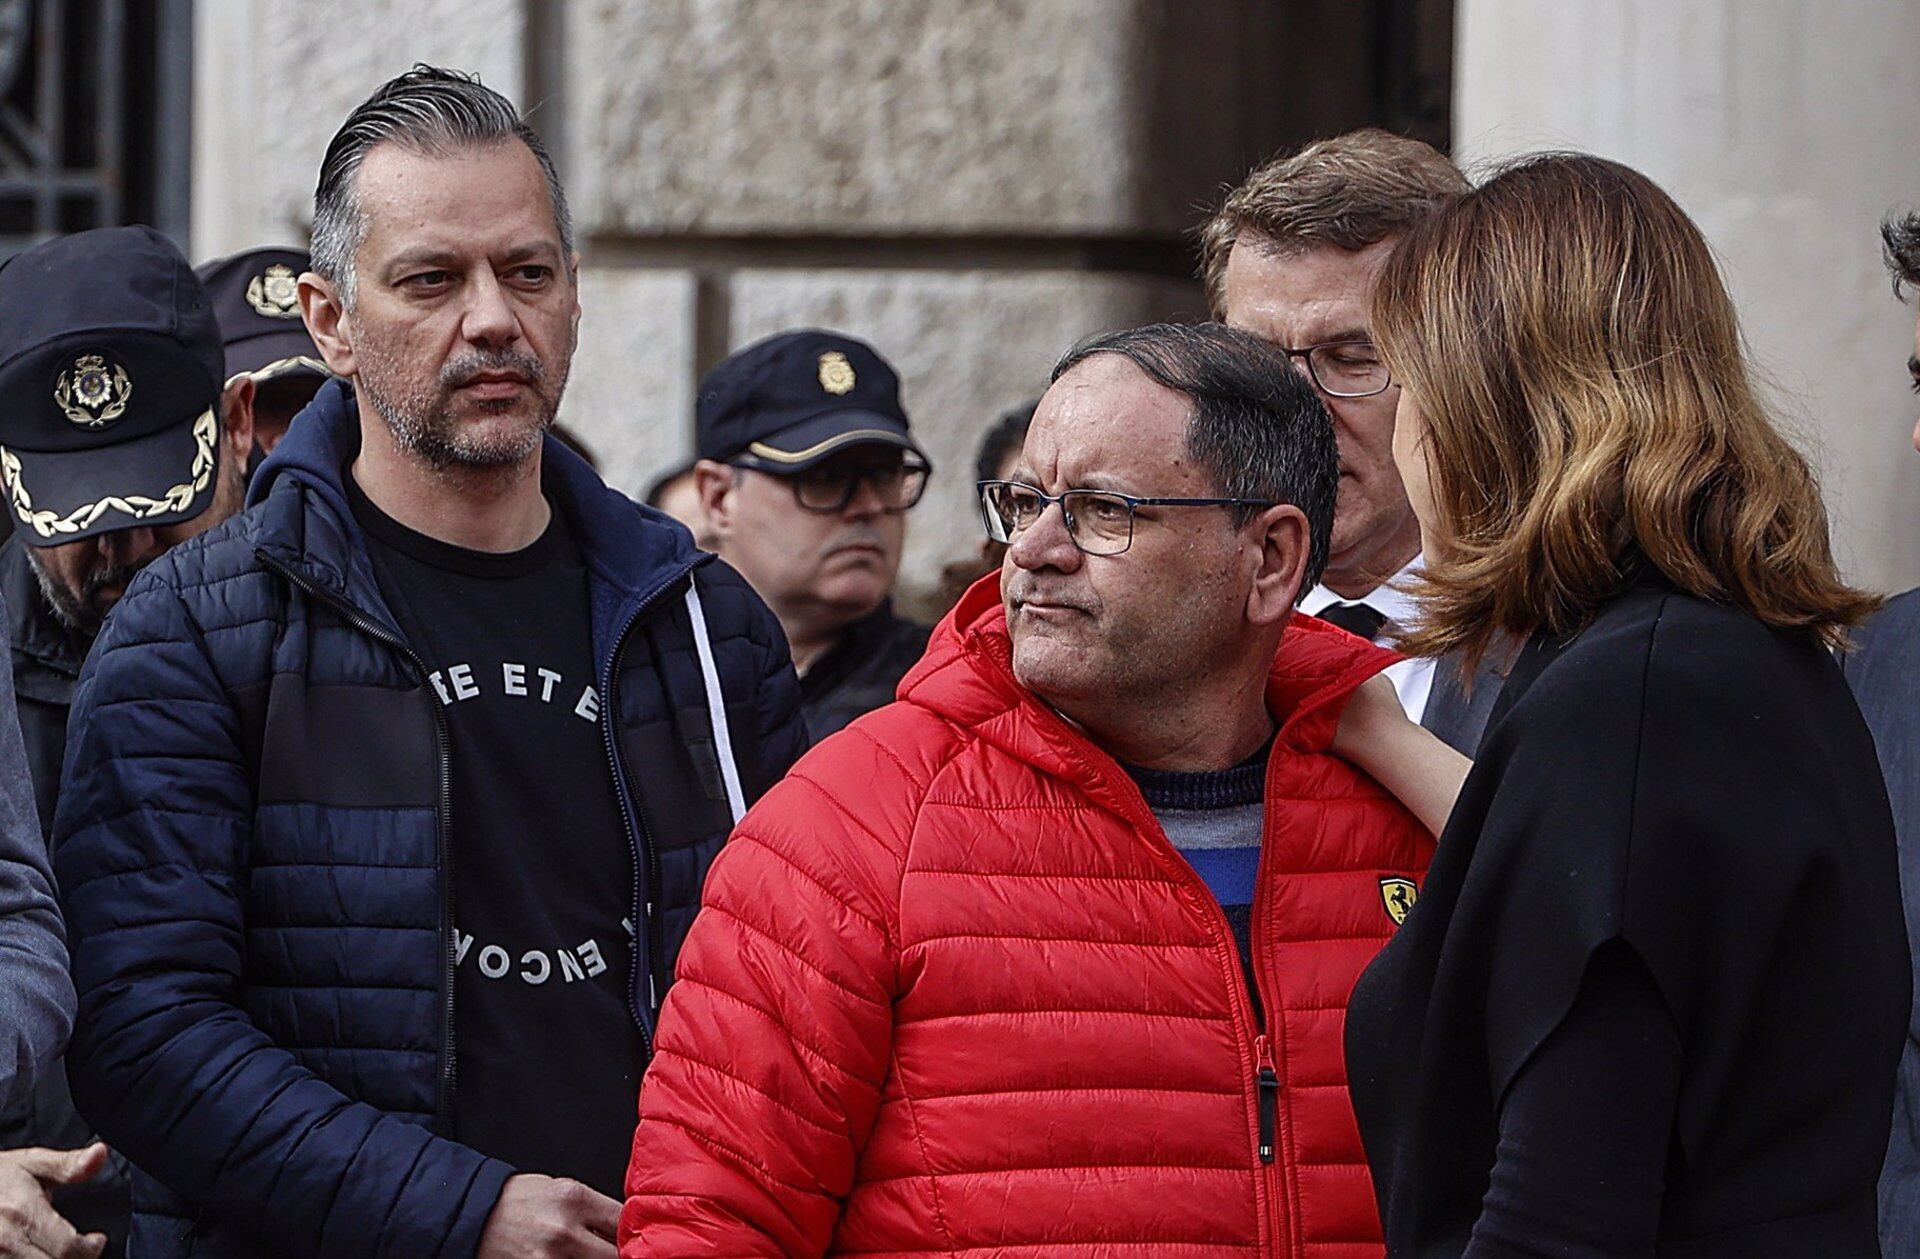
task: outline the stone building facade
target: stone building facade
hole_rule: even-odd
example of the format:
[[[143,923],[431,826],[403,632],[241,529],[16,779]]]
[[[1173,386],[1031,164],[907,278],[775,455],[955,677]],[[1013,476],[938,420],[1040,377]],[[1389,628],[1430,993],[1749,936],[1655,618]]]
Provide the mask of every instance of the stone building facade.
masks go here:
[[[942,562],[978,538],[968,485],[974,439],[991,416],[1038,390],[1053,359],[1079,337],[1126,323],[1203,315],[1189,233],[1219,190],[1259,158],[1308,138],[1373,121],[1456,147],[1468,163],[1533,146],[1584,147],[1641,166],[1692,210],[1721,251],[1760,360],[1826,479],[1843,560],[1859,579],[1890,590],[1920,582],[1920,457],[1905,448],[1915,406],[1904,390],[1913,314],[1893,303],[1879,264],[1873,229],[1889,206],[1920,201],[1920,7],[1909,0],[1688,0],[864,0],[197,0],[194,9],[193,245],[196,258],[264,242],[304,239],[317,160],[337,122],[373,85],[417,59],[471,69],[521,103],[556,151],[581,228],[586,316],[565,415],[599,453],[611,480],[632,492],[689,452],[694,384],[728,350],[788,326],[825,323],[870,339],[902,369],[908,404],[939,471],[910,531],[906,581],[924,591]]]
[[[338,121],[378,82],[418,59],[473,70],[521,104],[552,147],[568,186],[583,253],[581,344],[562,414],[596,452],[610,481],[632,492],[689,453],[696,379],[730,350],[784,328],[818,323],[868,338],[902,371],[908,408],[938,471],[913,520],[903,577],[913,594],[929,590],[942,563],[978,545],[971,470],[977,435],[998,412],[1039,391],[1056,356],[1093,332],[1156,319],[1205,317],[1190,236],[1206,206],[1256,159],[1309,137],[1371,121],[1444,129],[1450,4],[1243,0],[329,0],[200,0],[195,9],[193,248],[196,259],[259,243],[304,240],[318,161]]]

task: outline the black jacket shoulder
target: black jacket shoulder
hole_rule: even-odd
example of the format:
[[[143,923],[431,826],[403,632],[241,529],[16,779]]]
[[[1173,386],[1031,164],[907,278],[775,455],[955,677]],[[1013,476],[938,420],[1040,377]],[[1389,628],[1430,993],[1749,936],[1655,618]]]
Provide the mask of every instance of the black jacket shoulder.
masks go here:
[[[1577,634],[1528,643],[1504,689],[1498,714],[1439,843],[1416,909],[1355,990],[1347,1021],[1352,1090],[1369,1151],[1393,1151],[1381,1184],[1390,1246],[1411,1254],[1477,1213],[1499,1136],[1499,1103],[1522,1068],[1566,1016],[1595,953],[1617,943],[1644,962],[1685,1048],[1662,1236],[1716,1240],[1672,1253],[1715,1255],[1861,1254],[1873,1235],[1874,1186],[1886,1141],[1910,985],[1889,811],[1871,741],[1836,663],[1812,636],[1768,627],[1744,612],[1644,581],[1611,602]]]
[[[930,627],[898,617],[885,601],[875,611],[850,627],[841,641],[813,666],[801,680],[802,709],[810,740],[815,743],[840,730],[859,717],[892,702],[900,681],[925,653],[931,632]]]
[[[1744,611],[1659,585],[1642,585],[1606,606],[1587,627],[1564,639],[1538,638],[1521,653],[1495,713],[1496,722],[1518,713],[1534,731],[1586,726],[1595,718],[1626,713],[1698,723],[1703,710],[1745,713],[1750,721],[1781,717],[1810,688],[1831,695],[1839,675],[1828,655],[1811,636],[1768,627]]]

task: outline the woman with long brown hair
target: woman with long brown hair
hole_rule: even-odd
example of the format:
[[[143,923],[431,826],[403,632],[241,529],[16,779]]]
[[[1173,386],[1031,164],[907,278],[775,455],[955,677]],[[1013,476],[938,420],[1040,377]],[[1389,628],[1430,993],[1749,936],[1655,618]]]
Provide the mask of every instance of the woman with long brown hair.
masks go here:
[[[1830,652],[1875,604],[1836,573],[1818,488],[1806,463],[1775,428],[1751,380],[1730,299],[1701,233],[1666,194],[1634,170],[1589,156],[1554,154],[1519,161],[1410,231],[1382,272],[1373,303],[1373,334],[1401,390],[1393,450],[1423,528],[1425,619],[1406,645],[1418,654],[1512,652],[1512,664],[1480,755],[1446,815],[1458,779],[1389,702],[1357,702],[1337,744],[1445,828],[1418,904],[1352,994],[1346,1035],[1351,1085],[1393,1256],[1874,1257],[1875,1191],[1910,992],[1891,822],[1872,742]]]

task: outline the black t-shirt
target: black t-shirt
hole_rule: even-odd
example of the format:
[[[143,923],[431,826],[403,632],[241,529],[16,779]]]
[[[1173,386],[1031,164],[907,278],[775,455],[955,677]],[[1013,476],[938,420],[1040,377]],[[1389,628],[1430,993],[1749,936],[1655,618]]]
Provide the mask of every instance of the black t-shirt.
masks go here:
[[[588,588],[582,553],[558,510],[540,538],[517,553],[473,552],[411,531],[375,508],[348,475],[346,482],[353,511],[366,535],[378,583],[444,708],[451,738],[451,837],[456,955],[454,1006],[456,1053],[455,1134],[462,1143],[524,1170],[574,1178],[619,1198],[634,1126],[643,1048],[629,1009],[633,858],[601,729],[590,639]]]

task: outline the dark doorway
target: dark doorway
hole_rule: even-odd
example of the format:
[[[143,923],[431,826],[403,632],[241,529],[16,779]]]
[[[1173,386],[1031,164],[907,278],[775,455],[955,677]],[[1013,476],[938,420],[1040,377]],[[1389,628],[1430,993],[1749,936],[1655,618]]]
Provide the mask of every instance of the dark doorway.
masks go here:
[[[1259,35],[1277,52],[1259,116],[1271,120],[1260,132],[1268,155],[1369,124],[1424,141],[1447,153],[1451,143],[1454,0],[1278,0],[1261,8]]]

